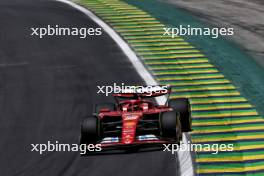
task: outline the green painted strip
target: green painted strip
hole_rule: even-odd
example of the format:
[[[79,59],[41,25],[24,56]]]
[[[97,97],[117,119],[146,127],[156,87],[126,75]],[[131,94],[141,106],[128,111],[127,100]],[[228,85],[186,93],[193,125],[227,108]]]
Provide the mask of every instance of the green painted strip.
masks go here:
[[[246,152],[242,153],[232,152],[224,152],[220,154],[222,155],[213,156],[212,154],[208,154],[198,155],[197,159],[198,158],[212,158],[216,157],[217,158],[222,157],[220,158],[229,157],[234,157],[243,156],[243,154],[249,156],[255,155],[253,156],[259,155],[263,155],[264,153],[263,151],[255,151],[253,152]],[[229,155],[232,153],[232,156]]]
[[[196,124],[199,124],[205,126],[203,125],[207,125],[211,123],[215,123],[214,122],[219,124],[224,123],[228,125],[229,124],[236,124],[232,122],[242,122],[246,120],[247,120],[246,123],[263,121],[263,118],[260,116],[256,115],[254,116],[244,116],[224,118],[220,119],[192,119],[192,122]]]
[[[141,31],[142,30],[137,28],[141,28],[145,30],[160,30],[160,29],[165,27],[166,26],[159,24],[161,23],[146,23],[144,24],[136,23],[128,25],[124,25],[123,23],[115,23],[114,25],[113,23],[114,28],[118,30],[122,30],[127,31],[125,30],[132,31],[137,31],[137,30]]]
[[[167,36],[159,35],[143,35],[139,36],[127,36],[123,37],[127,40],[136,39],[173,39],[171,37],[166,35]],[[179,38],[181,37],[176,36],[175,39]]]
[[[161,59],[149,60],[151,59],[145,60],[145,63],[149,65],[160,64],[176,64],[191,63],[208,62],[208,59],[206,58],[175,58],[169,59],[163,58],[165,59]]]
[[[206,137],[210,142],[210,139],[213,139],[213,141],[217,141],[221,142],[222,141],[229,140],[229,137],[233,138],[235,140],[240,138],[237,137],[241,137],[242,140],[244,136],[244,139],[248,139],[245,137],[251,137],[251,139],[255,139],[254,136],[261,135],[261,139],[264,139],[264,133],[262,132],[249,132],[251,133],[247,132],[245,133],[241,132],[237,132],[235,133],[218,134],[213,134],[207,135],[205,136],[204,134],[198,135],[193,135],[192,138],[194,142],[197,139],[204,139]]]
[[[159,42],[151,43],[144,43],[144,42],[136,44],[130,44],[134,47],[147,47],[145,46],[149,47],[153,46],[154,48],[154,46],[158,47],[163,46],[170,46],[185,45],[189,45],[189,43],[180,41],[173,41],[175,42],[166,43],[168,42],[164,43],[157,43]],[[143,32],[139,32],[139,33],[143,33],[144,31]],[[128,33],[127,33],[128,35],[130,34]]]
[[[172,92],[171,95],[174,96],[179,96],[186,97],[193,96],[202,97],[219,96],[227,96],[240,95],[240,93],[236,90],[213,90],[215,91],[211,91],[197,92]]]
[[[210,74],[204,73],[201,74],[194,74],[190,75],[192,74],[186,75],[170,75],[162,76],[164,75],[157,76],[157,80],[162,81],[170,81],[170,82],[182,80],[195,80],[210,79],[223,78],[225,77],[221,74],[217,73]],[[208,87],[201,86],[206,90],[208,88],[210,91],[210,87],[213,85],[208,85]],[[219,87],[219,85],[214,85],[217,86]],[[198,87],[196,86],[194,85],[194,87]],[[233,84],[232,86],[234,87]],[[231,86],[230,84],[229,86]]]
[[[146,18],[142,19],[144,20],[140,19],[136,18],[138,19],[131,18],[129,19],[125,18],[121,19],[107,19],[107,22],[109,22],[113,24],[119,23],[123,23],[126,24],[124,23],[137,22],[142,22],[143,25],[143,23],[152,22],[156,22],[156,20],[154,18],[150,17]]]
[[[240,108],[252,108],[252,105],[251,105],[247,103],[224,103],[220,104],[220,103],[218,104],[210,104],[194,105],[192,106],[192,110],[201,110],[199,111],[203,110],[220,109],[225,109]]]
[[[245,98],[241,97],[230,97],[226,98],[227,97],[223,98],[195,98],[191,99],[191,102],[192,106],[194,104],[201,104],[216,103],[223,103],[238,102],[247,102],[247,100]]]
[[[173,92],[177,93],[182,92],[186,92],[201,91],[205,91],[212,90],[210,91],[219,90],[236,90],[234,86],[230,84],[230,86],[226,85],[220,86],[222,85],[210,85],[207,87],[201,86],[197,87],[199,86],[195,87],[196,86],[190,87],[184,86],[173,88],[172,89]]]
[[[131,33],[135,33],[133,32],[137,33],[140,32],[138,33],[142,33],[142,31],[157,32],[158,32],[162,33],[162,29],[159,27],[154,28],[148,27],[149,28],[145,27],[144,28],[138,29],[120,29],[116,28],[116,29],[118,32]]]
[[[168,38],[141,38],[139,39],[129,39],[127,40],[131,43],[144,42],[142,43],[147,42],[163,42],[161,43],[170,42],[179,41],[183,41],[183,39],[181,38],[174,38],[176,39]],[[198,49],[197,51],[199,51]]]
[[[126,36],[139,36],[148,35],[152,36],[156,35],[160,35],[162,33],[159,31],[138,31],[136,32],[131,32],[121,33],[121,35],[125,37]],[[187,41],[186,44],[188,44]]]
[[[199,50],[195,50],[191,49],[193,50],[179,50],[173,51],[175,50],[158,51],[144,52],[138,52],[138,54],[143,56],[152,55],[161,55],[176,54],[185,54],[183,53],[189,54],[200,53],[200,51]]]
[[[189,75],[187,74],[203,73],[217,73],[218,71],[217,69],[211,68],[206,68],[204,69],[200,68],[198,69],[177,69],[173,70],[161,71],[156,71],[152,74],[155,75],[164,75],[177,74],[175,75],[180,74],[184,74]]]
[[[257,129],[258,129],[257,127],[263,127],[263,123],[258,123],[260,124],[242,124],[234,126],[226,125],[211,126],[205,127],[194,127],[192,128],[196,131],[197,129],[197,131],[210,130],[222,130],[231,129],[235,127],[235,128],[239,128],[243,130],[243,128],[251,127],[255,127]]]
[[[160,81],[160,83],[166,85],[168,84],[172,86],[185,86],[204,85],[204,86],[209,85],[215,85],[217,84],[222,85],[227,83],[231,83],[230,82],[229,80],[221,79],[214,79],[210,80],[203,81],[197,80],[199,81],[195,80],[194,81],[190,83],[186,82],[180,82],[164,81]],[[183,74],[182,72],[181,74]]]
[[[254,109],[244,110],[237,109],[233,109],[231,110],[223,110],[215,111],[199,112],[192,112],[192,117],[195,118],[214,118],[218,117],[222,118],[227,117],[235,117],[240,116],[242,118],[241,116],[254,116],[259,114]]]

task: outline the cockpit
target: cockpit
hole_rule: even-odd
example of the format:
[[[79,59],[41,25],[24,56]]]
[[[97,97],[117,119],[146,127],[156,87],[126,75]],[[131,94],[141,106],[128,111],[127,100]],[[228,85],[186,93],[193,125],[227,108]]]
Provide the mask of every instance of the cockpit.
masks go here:
[[[120,110],[129,112],[138,111],[145,111],[153,107],[154,105],[153,106],[152,102],[146,101],[124,101],[126,102],[121,102],[120,105]]]

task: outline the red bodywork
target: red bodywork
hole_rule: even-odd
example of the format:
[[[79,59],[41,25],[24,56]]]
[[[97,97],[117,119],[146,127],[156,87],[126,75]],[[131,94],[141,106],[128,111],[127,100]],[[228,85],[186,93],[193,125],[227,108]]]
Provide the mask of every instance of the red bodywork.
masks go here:
[[[159,114],[159,113],[168,111],[172,111],[173,109],[165,105],[156,105],[151,101],[143,99],[139,96],[136,97],[138,98],[134,99],[133,99],[117,101],[117,110],[113,111],[109,111],[108,109],[101,109],[99,114],[98,115],[98,119],[99,117],[100,121],[104,118],[109,118],[122,117],[122,133],[121,137],[122,138],[117,141],[112,141],[108,143],[101,143],[102,147],[121,146],[131,145],[144,144],[154,144],[152,143],[158,144],[171,142],[171,139],[170,141],[166,140],[162,140],[162,138],[158,137],[155,139],[148,140],[148,139],[144,140],[140,140],[136,138],[136,131],[139,120],[145,115],[155,114]],[[113,96],[118,97],[124,97],[128,98],[134,94],[116,94]],[[156,95],[154,96],[160,96],[160,94]]]

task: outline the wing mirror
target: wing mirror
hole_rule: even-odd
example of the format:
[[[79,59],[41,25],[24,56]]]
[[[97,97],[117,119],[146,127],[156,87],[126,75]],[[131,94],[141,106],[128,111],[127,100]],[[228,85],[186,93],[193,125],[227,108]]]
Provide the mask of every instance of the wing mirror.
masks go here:
[[[104,108],[100,109],[100,112],[110,112],[110,109],[108,108]]]

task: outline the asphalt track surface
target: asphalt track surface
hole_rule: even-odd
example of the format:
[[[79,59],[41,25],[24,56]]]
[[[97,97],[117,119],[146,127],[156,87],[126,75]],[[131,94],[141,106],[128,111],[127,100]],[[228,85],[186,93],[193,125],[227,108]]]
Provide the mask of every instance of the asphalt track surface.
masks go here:
[[[151,152],[80,157],[78,152],[51,152],[41,155],[36,152],[31,152],[31,144],[42,143],[46,144],[48,141],[73,144],[78,142],[78,138],[80,131],[80,124],[84,117],[92,113],[93,104],[99,102],[112,101],[112,98],[97,94],[97,85],[110,85],[114,83],[139,84],[143,82],[126,57],[106,34],[97,37],[92,36],[86,39],[80,39],[76,37],[48,37],[41,39],[30,36],[30,27],[39,27],[56,24],[69,27],[98,27],[93,21],[74,9],[58,2],[35,0],[27,0],[22,2],[18,0],[1,0],[0,5],[0,148],[1,152],[0,163],[0,176],[89,176],[118,175],[122,176],[159,175],[177,175],[177,159],[168,153],[158,151]]]

